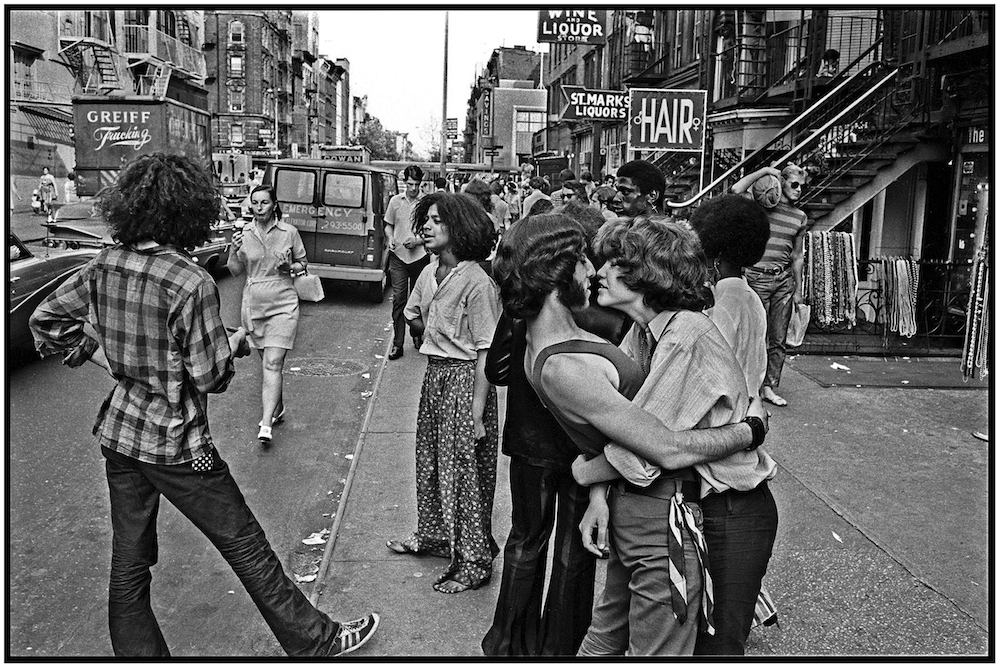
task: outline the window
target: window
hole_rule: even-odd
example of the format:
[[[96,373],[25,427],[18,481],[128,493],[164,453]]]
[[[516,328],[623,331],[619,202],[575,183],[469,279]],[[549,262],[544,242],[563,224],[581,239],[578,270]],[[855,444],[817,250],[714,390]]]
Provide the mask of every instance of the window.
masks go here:
[[[241,78],[245,76],[244,71],[244,58],[241,56],[237,56],[231,55],[229,58],[229,69],[231,77],[237,77]]]
[[[693,35],[694,34],[693,52],[692,56],[693,60],[700,60],[702,53],[702,45],[704,26],[705,12],[701,10],[695,10]]]
[[[177,37],[176,22],[176,17],[174,11],[170,10],[157,10],[157,29],[162,32],[172,37]]]
[[[323,205],[356,208],[362,207],[364,179],[362,175],[354,174],[347,174],[327,173],[324,182]]]
[[[515,154],[524,153],[530,154],[532,151],[531,147],[532,135],[545,127],[545,113],[540,111],[515,110]]]
[[[234,43],[244,43],[244,26],[242,22],[238,21],[231,21],[229,25],[229,42]]]
[[[595,89],[601,88],[601,78],[602,60],[603,52],[601,48],[595,48],[584,57],[584,79],[583,84],[586,88]]]
[[[241,123],[230,124],[229,132],[230,144],[233,146],[242,146],[244,143],[244,129]]]
[[[278,169],[275,179],[275,192],[280,194],[280,201],[293,203],[312,204],[316,177],[315,173],[311,171],[292,169]]]
[[[19,49],[13,47],[14,58],[13,73],[13,97],[16,99],[33,99],[36,95],[33,68],[33,64],[35,60],[35,56]]]
[[[268,26],[264,26],[261,30],[261,45],[264,49],[271,50],[271,32]]]
[[[245,89],[241,87],[238,87],[229,89],[229,111],[232,112],[240,113],[244,111],[245,99]]]

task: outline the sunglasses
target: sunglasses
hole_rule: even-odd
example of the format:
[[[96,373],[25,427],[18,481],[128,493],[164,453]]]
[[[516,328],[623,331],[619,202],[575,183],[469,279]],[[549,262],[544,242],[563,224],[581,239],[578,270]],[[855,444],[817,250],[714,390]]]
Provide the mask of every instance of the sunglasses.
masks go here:
[[[797,190],[801,188],[802,188],[803,184],[804,183],[800,182],[789,181],[788,184],[792,189],[796,189]]]

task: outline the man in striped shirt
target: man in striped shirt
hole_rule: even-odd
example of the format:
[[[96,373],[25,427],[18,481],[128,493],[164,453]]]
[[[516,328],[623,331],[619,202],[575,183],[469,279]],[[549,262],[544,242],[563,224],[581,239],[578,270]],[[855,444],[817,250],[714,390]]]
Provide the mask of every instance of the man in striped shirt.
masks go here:
[[[93,430],[106,460],[113,537],[108,612],[112,648],[116,656],[170,656],[150,603],[151,567],[158,561],[156,522],[161,495],[166,498],[209,538],[238,575],[284,650],[291,656],[327,656],[343,654],[363,645],[378,627],[378,615],[340,624],[317,610],[287,576],[212,439],[207,419],[207,394],[225,392],[234,374],[233,357],[250,354],[242,327],[228,336],[219,312],[219,292],[213,279],[184,251],[208,240],[219,207],[211,175],[190,158],[157,153],[137,158],[123,168],[112,187],[103,192],[99,205],[119,246],[105,249],[48,297],[31,316],[30,323],[37,349],[43,355],[62,353],[66,364],[74,368],[89,360],[105,368],[116,383],[101,408]]]
[[[770,236],[763,256],[759,262],[745,270],[745,275],[750,286],[760,297],[767,314],[767,368],[760,394],[761,398],[777,406],[787,406],[787,401],[776,393],[786,355],[785,340],[793,304],[800,304],[803,300],[802,288],[803,242],[809,223],[805,213],[794,205],[800,198],[804,187],[806,174],[799,166],[790,163],[780,171],[772,167],[764,167],[746,176],[733,185],[732,192],[736,194],[748,193],[756,181],[763,177],[776,177],[780,183],[780,200],[771,206],[754,192],[753,197],[766,208],[770,227]]]

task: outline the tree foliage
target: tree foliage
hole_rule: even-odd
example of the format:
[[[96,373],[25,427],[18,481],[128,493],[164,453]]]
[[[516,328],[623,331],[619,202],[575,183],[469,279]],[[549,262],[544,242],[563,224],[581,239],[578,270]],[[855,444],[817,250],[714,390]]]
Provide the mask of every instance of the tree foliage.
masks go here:
[[[366,113],[363,122],[359,124],[358,132],[352,143],[356,145],[366,146],[371,152],[371,158],[379,160],[399,160],[404,158],[397,148],[397,141],[398,133],[385,129],[378,118]],[[410,142],[406,139],[405,143],[409,146]]]

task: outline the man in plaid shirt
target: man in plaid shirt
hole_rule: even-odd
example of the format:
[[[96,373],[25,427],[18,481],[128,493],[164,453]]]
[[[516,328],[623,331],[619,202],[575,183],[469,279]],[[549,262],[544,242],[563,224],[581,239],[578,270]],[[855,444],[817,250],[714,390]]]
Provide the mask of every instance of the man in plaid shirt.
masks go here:
[[[170,656],[150,603],[150,567],[157,562],[156,518],[161,494],[166,497],[211,540],[239,577],[285,651],[292,656],[333,656],[353,651],[371,638],[380,620],[374,613],[353,622],[337,623],[315,608],[289,579],[211,438],[207,415],[207,394],[224,392],[234,374],[233,357],[250,354],[242,327],[228,336],[219,313],[219,292],[211,276],[183,251],[206,241],[219,208],[211,176],[194,161],[181,156],[154,154],[137,158],[122,170],[115,184],[103,193],[99,205],[120,245],[104,250],[53,293],[36,310],[29,321],[40,355],[63,353],[65,364],[75,368],[89,359],[105,368],[117,383],[100,409],[93,431],[105,457],[114,535],[109,593],[109,628],[116,656]]]

